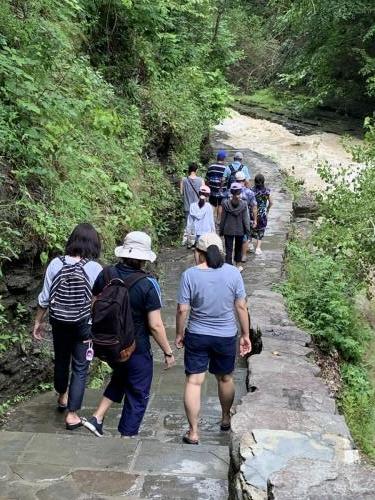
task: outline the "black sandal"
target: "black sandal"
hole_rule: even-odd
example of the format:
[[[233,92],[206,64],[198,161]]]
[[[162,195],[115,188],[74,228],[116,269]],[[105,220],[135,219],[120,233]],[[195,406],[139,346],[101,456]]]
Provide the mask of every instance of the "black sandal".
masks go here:
[[[58,403],[57,407],[56,408],[57,411],[61,413],[64,413],[67,409],[67,405],[65,405]]]
[[[81,419],[80,422],[75,424],[72,424],[66,423],[66,429],[71,431],[76,429],[82,426],[83,425],[83,421]]]
[[[231,425],[230,423],[226,424],[221,423],[220,426],[220,430],[223,431],[229,431],[231,429]]]
[[[200,444],[198,440],[191,440],[188,436],[189,433],[188,432],[183,436],[182,440],[185,444],[196,445]]]

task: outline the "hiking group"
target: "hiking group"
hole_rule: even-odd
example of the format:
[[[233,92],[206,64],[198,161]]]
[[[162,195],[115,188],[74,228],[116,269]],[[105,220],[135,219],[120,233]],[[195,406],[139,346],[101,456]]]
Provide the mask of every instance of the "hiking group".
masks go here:
[[[217,153],[217,161],[208,167],[204,180],[197,175],[198,166],[195,162],[189,165],[188,174],[181,182],[180,189],[183,199],[186,225],[184,235],[183,243],[190,247],[194,246],[200,235],[210,232],[215,232],[217,227],[219,235],[224,237],[225,247],[225,261],[229,264],[235,263],[239,270],[243,270],[242,263],[247,262],[247,252],[255,250],[255,255],[262,255],[261,245],[267,225],[267,216],[272,204],[270,191],[265,185],[265,177],[260,173],[254,176],[254,186],[251,186],[249,167],[243,164],[243,156],[242,152],[236,152],[232,163],[225,165],[226,151],[222,150]],[[255,249],[251,239],[257,240]]]
[[[160,287],[156,278],[144,270],[146,263],[156,261],[156,254],[152,251],[151,238],[144,232],[134,231],[127,234],[122,245],[115,248],[114,253],[118,260],[117,264],[103,267],[98,262],[101,251],[100,236],[91,224],[83,223],[76,226],[66,243],[65,255],[54,258],[47,267],[43,288],[38,298],[38,305],[33,332],[34,339],[43,340],[45,333],[45,317],[48,311],[52,331],[54,354],[54,388],[58,394],[57,410],[65,413],[65,428],[72,431],[82,425],[98,437],[103,436],[103,423],[107,412],[113,403],[124,403],[117,430],[123,439],[137,436],[147,408],[153,375],[153,359],[150,338],[154,339],[164,355],[165,370],[175,366],[174,354],[167,337],[161,314],[162,304]],[[251,353],[250,328],[245,289],[240,269],[232,265],[233,244],[236,264],[244,260],[244,248],[253,236],[261,241],[266,223],[266,215],[271,204],[262,176],[251,190],[247,185],[250,178],[248,168],[242,165],[237,154],[234,166],[224,167],[226,153],[220,151],[217,163],[208,167],[207,184],[196,175],[197,167],[194,163],[189,168],[189,176],[181,182],[186,220],[186,229],[194,234],[194,250],[195,266],[189,268],[182,274],[177,300],[175,348],[184,350],[184,361],[186,378],[183,398],[189,428],[182,438],[186,444],[198,444],[201,387],[207,370],[216,376],[222,413],[220,429],[227,432],[230,428],[230,413],[235,393],[233,377],[237,346],[242,357]],[[87,418],[81,417],[78,413],[82,405],[89,366],[94,356],[108,363],[112,370],[109,382],[93,415]],[[257,198],[260,192],[267,200],[265,213]],[[222,239],[222,234],[225,239],[225,263]],[[219,221],[220,236],[214,232]],[[240,333],[237,344],[237,316]]]

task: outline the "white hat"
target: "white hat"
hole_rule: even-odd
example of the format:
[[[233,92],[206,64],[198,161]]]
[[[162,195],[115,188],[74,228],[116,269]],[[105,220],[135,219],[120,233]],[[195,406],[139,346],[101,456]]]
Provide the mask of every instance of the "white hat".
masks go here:
[[[115,248],[115,257],[128,258],[153,262],[155,261],[157,256],[151,249],[151,239],[146,233],[138,231],[131,232],[125,237],[123,245]]]
[[[197,249],[207,253],[208,246],[214,245],[218,247],[220,252],[223,253],[223,246],[221,238],[215,233],[207,233],[200,236],[195,246]]]
[[[247,178],[246,177],[243,171],[238,171],[235,173],[235,177],[236,181],[243,181]]]
[[[236,153],[235,151],[234,158],[234,159],[243,160],[243,153],[239,151],[237,151]]]

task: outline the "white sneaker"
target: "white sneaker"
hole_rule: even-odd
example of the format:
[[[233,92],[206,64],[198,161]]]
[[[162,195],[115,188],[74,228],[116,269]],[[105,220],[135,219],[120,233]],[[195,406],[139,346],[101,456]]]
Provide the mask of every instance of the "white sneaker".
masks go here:
[[[262,255],[263,252],[262,251],[260,248],[256,248],[255,251],[255,255]]]
[[[254,246],[252,242],[249,242],[248,245],[248,250],[251,252],[255,251],[254,250]]]

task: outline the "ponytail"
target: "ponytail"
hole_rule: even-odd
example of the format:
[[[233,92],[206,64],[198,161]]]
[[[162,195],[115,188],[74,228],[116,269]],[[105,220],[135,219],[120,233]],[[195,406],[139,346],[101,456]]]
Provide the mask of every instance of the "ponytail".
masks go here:
[[[221,253],[219,249],[216,245],[211,245],[207,248],[206,255],[206,261],[209,268],[217,269],[218,268],[222,267],[224,263],[223,255]]]
[[[205,197],[200,197],[198,203],[199,208],[201,208],[205,205],[206,199]]]

